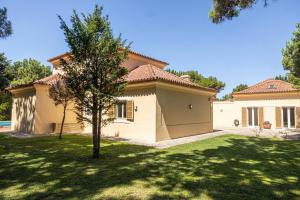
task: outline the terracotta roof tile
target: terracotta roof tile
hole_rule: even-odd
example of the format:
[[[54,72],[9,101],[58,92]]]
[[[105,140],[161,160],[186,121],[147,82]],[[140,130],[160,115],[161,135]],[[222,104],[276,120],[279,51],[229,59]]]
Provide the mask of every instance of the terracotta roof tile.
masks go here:
[[[260,82],[246,89],[239,92],[235,92],[234,95],[237,94],[246,94],[263,93],[274,93],[285,92],[300,91],[297,89],[293,88],[293,85],[287,82],[281,80],[267,79],[267,80]]]
[[[190,81],[175,75],[157,67],[150,64],[146,64],[148,65],[143,65],[138,67],[131,71],[129,73],[126,77],[126,81],[128,81],[128,83],[135,83],[151,81],[162,81],[170,83],[198,89],[214,92],[216,92],[214,89],[200,86]],[[50,86],[54,84],[63,77],[59,74],[55,74],[50,76],[49,76],[39,80],[30,83],[31,85],[36,84],[41,84],[50,85]],[[7,88],[8,90],[23,87],[28,86],[28,84],[24,85],[20,85],[15,87]]]
[[[190,81],[173,74],[166,71],[150,64],[146,64],[138,67],[131,71],[128,75],[126,79],[129,83],[133,83],[151,81],[159,80],[171,83],[185,86],[190,87],[207,90],[215,92],[215,90],[211,88],[203,87]]]
[[[132,50],[128,50],[129,53],[134,54],[138,56],[140,56],[154,61],[159,62],[165,65],[168,65],[168,63],[164,61],[160,60],[157,59],[152,57],[148,56],[145,55]],[[66,52],[64,53],[59,55],[48,59],[49,62],[51,62],[55,60],[59,59],[66,56],[70,56],[71,54],[70,52]]]
[[[62,75],[58,74],[55,74],[51,75],[42,79],[32,82],[35,84],[42,84],[49,85],[53,85],[62,78]]]

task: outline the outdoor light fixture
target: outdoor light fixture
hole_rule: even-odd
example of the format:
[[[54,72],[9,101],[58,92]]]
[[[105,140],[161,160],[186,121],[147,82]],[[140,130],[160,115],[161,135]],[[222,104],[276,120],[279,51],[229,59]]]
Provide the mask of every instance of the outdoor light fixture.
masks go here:
[[[192,109],[192,104],[189,104],[189,109]]]
[[[135,105],[134,111],[137,112],[138,111],[138,107],[136,106]]]

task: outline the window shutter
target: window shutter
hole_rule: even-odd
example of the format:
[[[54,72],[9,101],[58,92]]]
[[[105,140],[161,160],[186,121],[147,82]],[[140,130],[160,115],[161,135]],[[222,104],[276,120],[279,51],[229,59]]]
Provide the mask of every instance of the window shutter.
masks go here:
[[[247,116],[246,118],[247,114],[246,109],[245,107],[242,107],[242,127],[246,127],[247,121]]]
[[[300,128],[300,107],[296,107],[296,128]]]
[[[132,100],[128,100],[126,103],[126,114],[127,120],[132,121],[134,121],[134,102]]]
[[[259,107],[259,124],[262,128],[263,127],[264,119],[264,107]]]
[[[276,128],[281,128],[282,127],[281,114],[281,107],[276,107],[275,110],[275,114],[276,124]]]
[[[116,112],[115,111],[116,107],[117,106],[113,105],[109,108],[108,113],[109,118],[114,119],[116,118]]]

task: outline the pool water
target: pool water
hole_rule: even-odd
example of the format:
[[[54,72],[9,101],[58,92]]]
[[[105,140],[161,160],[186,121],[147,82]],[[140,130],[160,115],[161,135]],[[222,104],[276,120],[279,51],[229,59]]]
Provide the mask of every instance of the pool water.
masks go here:
[[[0,127],[7,127],[11,126],[11,122],[9,121],[0,121]]]

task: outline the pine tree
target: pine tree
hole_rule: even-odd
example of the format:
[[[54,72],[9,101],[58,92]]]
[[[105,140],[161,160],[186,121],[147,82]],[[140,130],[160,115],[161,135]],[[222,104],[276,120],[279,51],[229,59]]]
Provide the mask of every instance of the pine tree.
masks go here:
[[[74,96],[78,119],[86,122],[92,124],[93,144],[93,158],[99,158],[100,154],[100,139],[102,126],[103,127],[113,120],[107,117],[110,109],[116,103],[116,97],[123,93],[126,85],[125,76],[127,72],[126,68],[122,67],[121,63],[127,59],[128,50],[129,46],[126,46],[126,41],[122,40],[120,36],[116,38],[113,36],[108,17],[102,15],[102,7],[95,6],[93,13],[79,17],[75,10],[71,18],[71,27],[68,26],[63,19],[59,16],[61,27],[66,38],[66,41],[69,46],[71,55],[69,59],[61,60],[61,67],[65,74],[66,85],[71,91]]]
[[[12,29],[11,20],[10,22],[7,18],[7,10],[4,6],[4,8],[0,8],[0,38],[5,38],[11,35],[12,33]]]

